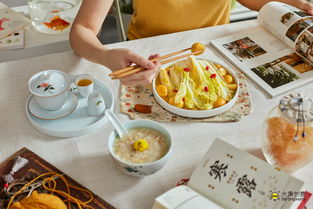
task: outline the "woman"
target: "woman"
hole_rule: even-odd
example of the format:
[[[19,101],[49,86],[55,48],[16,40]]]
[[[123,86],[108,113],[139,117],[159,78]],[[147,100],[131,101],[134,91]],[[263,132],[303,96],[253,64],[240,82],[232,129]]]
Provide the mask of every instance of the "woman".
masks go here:
[[[128,33],[128,39],[134,39],[141,38],[163,34],[199,28],[225,24],[229,22],[231,4],[232,0],[134,0],[133,5],[134,9],[134,13]],[[75,20],[73,24],[70,36],[71,45],[76,53],[89,60],[105,66],[113,71],[122,68],[126,67],[134,63],[147,68],[147,70],[120,79],[122,83],[127,85],[151,83],[156,71],[159,66],[159,62],[154,63],[127,49],[108,49],[103,46],[97,38],[97,35],[107,14],[111,7],[113,0],[84,0]],[[313,15],[313,5],[303,0],[279,0],[282,2],[292,5]],[[237,0],[243,5],[253,10],[259,10],[262,6],[271,0]],[[159,55],[149,56],[149,59],[153,58]]]

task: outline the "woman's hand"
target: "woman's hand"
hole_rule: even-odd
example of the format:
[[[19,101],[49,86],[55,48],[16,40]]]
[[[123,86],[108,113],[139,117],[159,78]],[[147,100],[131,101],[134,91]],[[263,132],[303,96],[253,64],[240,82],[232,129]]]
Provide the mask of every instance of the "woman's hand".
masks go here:
[[[284,3],[298,8],[299,9],[304,11],[311,15],[313,15],[313,4],[304,0],[276,0],[276,1]],[[247,7],[250,9],[258,11],[267,3],[268,3],[274,0],[237,0],[238,2]]]
[[[297,7],[302,10],[306,12],[311,15],[313,15],[313,4],[309,2],[302,0],[303,1],[299,1],[299,5]]]
[[[147,69],[146,70],[141,72],[139,72],[123,78],[120,78],[121,83],[125,85],[141,85],[150,84],[152,81],[158,68],[160,67],[160,63],[158,62],[154,62],[148,61],[151,59],[155,59],[153,58],[159,57],[159,55],[155,55],[149,56],[149,60],[142,57],[135,53],[127,49],[110,49],[105,51],[105,60],[104,65],[113,71],[130,66],[133,63],[143,67]]]

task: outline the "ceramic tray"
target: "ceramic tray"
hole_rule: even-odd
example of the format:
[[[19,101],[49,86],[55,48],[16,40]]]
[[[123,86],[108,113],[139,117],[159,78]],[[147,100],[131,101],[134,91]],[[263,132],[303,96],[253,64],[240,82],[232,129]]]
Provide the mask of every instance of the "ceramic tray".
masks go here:
[[[28,106],[31,96],[28,97],[26,104],[26,113],[29,120],[32,126],[39,131],[47,135],[58,137],[65,137],[63,138],[80,136],[97,130],[101,128],[107,121],[105,115],[95,117],[87,115],[87,102],[88,98],[83,98],[77,94],[76,95],[78,99],[78,104],[75,110],[70,114],[66,117],[54,120],[43,120],[36,117],[32,115],[29,111]],[[103,98],[104,98],[106,107],[113,111],[114,107],[114,99],[113,94],[109,87],[102,82],[94,79],[94,91],[97,91],[102,94]]]

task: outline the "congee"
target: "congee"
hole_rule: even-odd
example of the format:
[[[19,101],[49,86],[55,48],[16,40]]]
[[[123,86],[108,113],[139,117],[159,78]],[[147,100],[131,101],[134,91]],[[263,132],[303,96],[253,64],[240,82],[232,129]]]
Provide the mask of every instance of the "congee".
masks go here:
[[[168,151],[169,144],[165,136],[160,132],[156,130],[149,128],[145,128],[142,127],[138,128],[134,128],[129,130],[129,134],[124,136],[121,138],[116,138],[114,143],[114,147],[113,149],[115,154],[122,160],[130,163],[139,164],[147,163],[155,161],[163,157]]]

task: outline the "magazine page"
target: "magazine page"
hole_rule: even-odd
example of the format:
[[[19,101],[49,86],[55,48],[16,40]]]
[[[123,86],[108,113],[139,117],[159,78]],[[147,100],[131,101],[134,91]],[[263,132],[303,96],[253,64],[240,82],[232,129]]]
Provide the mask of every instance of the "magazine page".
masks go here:
[[[258,20],[259,24],[265,27],[269,31],[282,40],[287,44],[298,52],[302,56],[306,59],[313,65],[313,17],[305,12],[300,10],[296,8],[282,3],[276,2],[272,2],[265,5],[260,11],[258,16]]]
[[[269,95],[273,97],[286,92],[297,87],[304,85],[313,81],[313,67],[305,60],[295,53],[295,51],[285,43],[261,26],[257,26],[257,27],[234,34],[229,35],[213,41],[211,41],[211,45],[248,77],[252,80]]]
[[[192,189],[225,208],[238,209],[246,208],[261,209],[289,209],[295,201],[287,199],[278,201],[276,197],[285,192],[291,191],[300,193],[303,182],[286,173],[279,171],[275,169],[265,162],[248,153],[241,150],[217,138],[210,147],[201,162],[196,168],[191,177],[188,186]],[[297,199],[298,205],[301,201]]]
[[[257,18],[260,25],[265,27],[268,31],[272,33],[290,46],[290,47],[294,48],[295,44],[295,40],[297,37],[305,28],[309,26],[313,19],[313,18],[304,12],[296,8],[286,4],[278,2],[270,2],[261,8]]]

